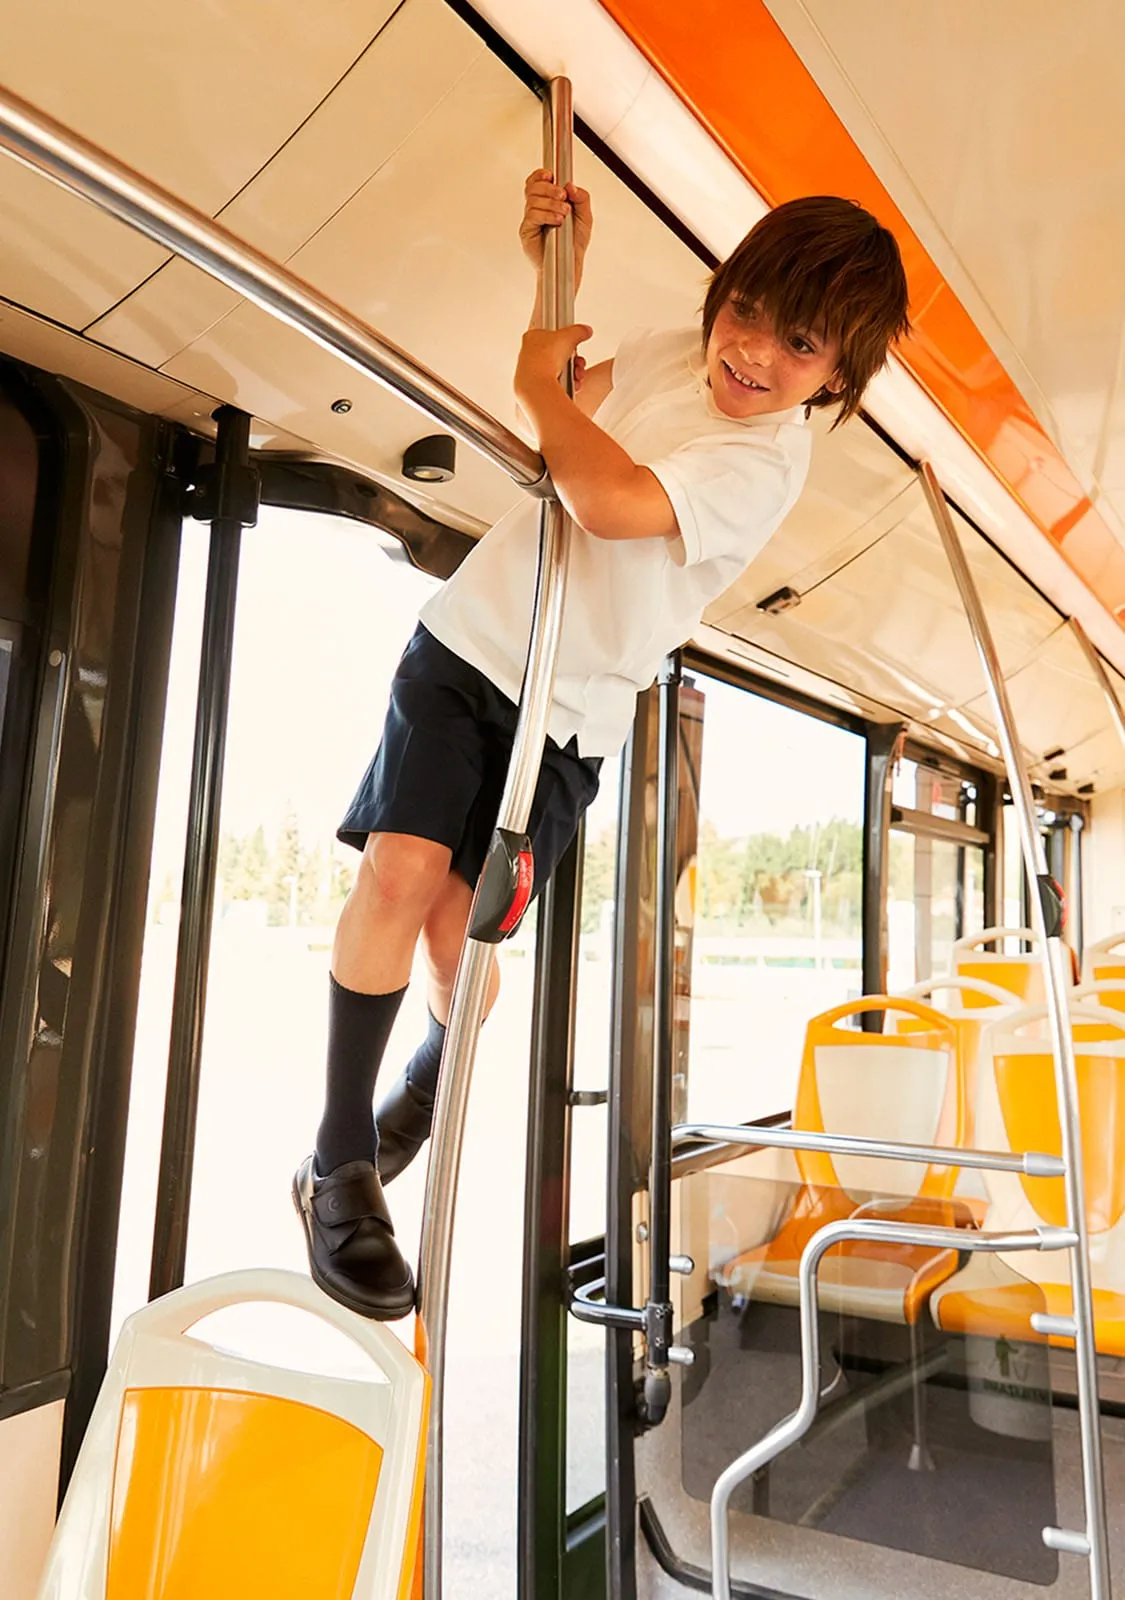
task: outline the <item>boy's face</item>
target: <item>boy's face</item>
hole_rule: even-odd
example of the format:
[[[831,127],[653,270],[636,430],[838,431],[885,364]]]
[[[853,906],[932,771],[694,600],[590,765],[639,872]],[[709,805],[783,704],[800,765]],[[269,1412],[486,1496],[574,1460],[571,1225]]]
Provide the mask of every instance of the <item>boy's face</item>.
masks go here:
[[[719,410],[729,417],[741,419],[783,411],[802,404],[826,385],[835,390],[843,387],[837,371],[840,357],[840,341],[827,339],[821,328],[779,334],[760,307],[747,307],[732,298],[726,301],[716,316],[705,353],[709,385]]]

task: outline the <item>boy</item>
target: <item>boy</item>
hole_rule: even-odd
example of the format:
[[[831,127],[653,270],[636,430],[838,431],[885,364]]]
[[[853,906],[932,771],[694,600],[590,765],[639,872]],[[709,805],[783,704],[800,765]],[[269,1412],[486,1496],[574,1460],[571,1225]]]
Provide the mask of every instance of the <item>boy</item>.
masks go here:
[[[663,657],[692,634],[705,607],[737,578],[793,506],[806,477],[810,439],[803,425],[812,407],[838,405],[840,421],[856,412],[867,383],[907,328],[907,285],[895,241],[870,215],[849,201],[816,196],[783,205],[763,218],[713,276],[704,304],[702,330],[631,334],[612,360],[577,370],[574,401],[557,378],[591,329],[540,330],[538,308],[521,347],[514,386],[562,502],[574,520],[565,615],[546,749],[529,825],[538,892],[568,844],[597,788],[600,761],[617,754],[630,730],[636,694],[651,683]],[[338,834],[363,852],[355,886],[340,917],[332,960],[326,1106],[315,1149],[293,1180],[315,1282],[351,1309],[382,1320],[406,1315],[414,1303],[413,1276],[396,1243],[382,1190],[428,1138],[451,991],[472,897],[496,817],[515,726],[536,578],[538,507],[529,498],[500,520],[427,606],[397,670],[380,748]],[[380,1107],[376,1130],[371,1107],[376,1076],[420,938],[430,974],[428,1035]],[[564,191],[541,169],[527,179],[520,242],[541,274],[543,231],[574,211],[577,281],[592,227],[589,196],[571,184]],[[487,1004],[499,988],[494,960]]]

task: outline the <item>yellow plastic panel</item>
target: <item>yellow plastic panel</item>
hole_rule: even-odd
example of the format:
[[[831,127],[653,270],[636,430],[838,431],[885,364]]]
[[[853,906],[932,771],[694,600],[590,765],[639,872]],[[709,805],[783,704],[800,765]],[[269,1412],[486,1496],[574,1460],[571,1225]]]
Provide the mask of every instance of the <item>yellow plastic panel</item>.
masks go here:
[[[974,959],[969,956],[959,956],[956,962],[957,975],[966,979],[981,979],[1008,990],[1025,1002],[1029,1000],[1033,972],[1039,963],[1033,957],[1001,959]],[[970,990],[964,993],[964,1005],[966,1009],[992,1008],[1000,1003],[989,996]]]
[[[1115,1226],[1125,1208],[1125,1058],[1078,1053],[1076,1062],[1088,1224],[1092,1233],[1103,1232]],[[1061,1154],[1061,1134],[1057,1107],[1054,1063],[1050,1054],[997,1054],[994,1060],[997,1087],[1006,1131],[1012,1149]],[[1061,1227],[1067,1225],[1063,1179],[1020,1177],[1029,1201],[1045,1224]]]
[[[1112,963],[1095,964],[1093,974],[1093,982],[1117,981],[1125,977],[1125,964],[1116,961]],[[1125,1011],[1125,991],[1105,990],[1094,997],[1095,1003],[1106,1008]]]
[[[944,1330],[980,1336],[1050,1344],[1062,1348],[1074,1348],[1074,1339],[1055,1336],[1046,1339],[1032,1329],[1030,1319],[1035,1312],[1064,1317],[1073,1315],[1073,1298],[1068,1284],[1014,1283],[985,1290],[946,1293],[940,1300],[940,1325]],[[1093,1295],[1096,1346],[1099,1354],[1117,1356],[1125,1355],[1125,1297],[1113,1291],[1094,1288]]]
[[[384,1453],[378,1444],[351,1424],[328,1413],[278,1397],[208,1389],[148,1388],[127,1390],[123,1402],[113,1489],[106,1600],[250,1600],[250,1596],[269,1596],[271,1600],[351,1600]]]

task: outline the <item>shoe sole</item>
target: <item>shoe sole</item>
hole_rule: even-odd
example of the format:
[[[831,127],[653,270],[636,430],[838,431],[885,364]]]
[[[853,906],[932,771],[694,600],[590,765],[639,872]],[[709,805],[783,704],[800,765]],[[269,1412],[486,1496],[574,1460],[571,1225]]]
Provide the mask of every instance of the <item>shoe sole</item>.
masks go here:
[[[408,1298],[404,1297],[401,1303],[397,1302],[377,1308],[359,1301],[343,1292],[339,1287],[326,1281],[316,1266],[312,1252],[311,1228],[294,1178],[291,1188],[291,1196],[305,1236],[310,1275],[313,1281],[325,1294],[348,1309],[369,1320],[384,1321],[398,1321],[416,1309],[416,1289],[412,1279]]]

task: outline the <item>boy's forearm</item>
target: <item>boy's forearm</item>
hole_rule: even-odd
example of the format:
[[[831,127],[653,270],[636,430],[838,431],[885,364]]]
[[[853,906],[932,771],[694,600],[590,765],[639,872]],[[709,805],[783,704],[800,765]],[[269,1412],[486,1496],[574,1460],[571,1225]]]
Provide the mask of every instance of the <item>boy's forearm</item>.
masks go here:
[[[673,510],[657,478],[646,468],[637,464],[615,440],[580,411],[555,380],[526,385],[519,395],[520,406],[534,428],[559,498],[575,521],[595,536],[612,540],[645,537],[673,537],[678,531]]]

